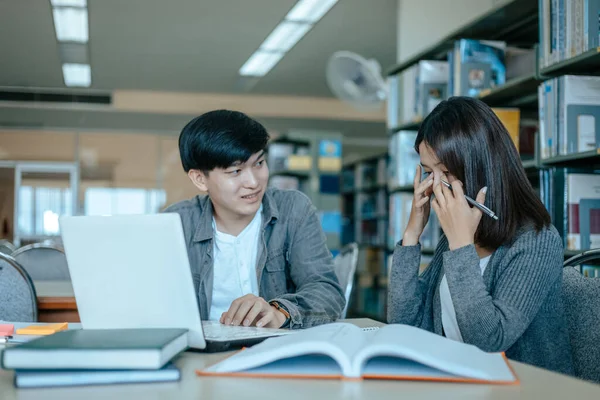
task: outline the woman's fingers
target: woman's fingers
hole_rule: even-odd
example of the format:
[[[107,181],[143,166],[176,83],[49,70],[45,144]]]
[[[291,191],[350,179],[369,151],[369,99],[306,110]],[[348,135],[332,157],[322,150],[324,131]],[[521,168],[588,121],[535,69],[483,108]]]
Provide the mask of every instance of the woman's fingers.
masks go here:
[[[418,187],[421,182],[421,167],[419,163],[416,168],[415,176],[413,182],[413,187],[416,193]]]
[[[429,202],[429,198],[430,197],[426,196],[416,202],[415,206],[419,208],[420,207],[422,207]]]
[[[422,195],[427,195],[427,189],[429,189],[433,184],[433,177],[430,175],[422,182],[415,188],[415,197],[419,198]]]

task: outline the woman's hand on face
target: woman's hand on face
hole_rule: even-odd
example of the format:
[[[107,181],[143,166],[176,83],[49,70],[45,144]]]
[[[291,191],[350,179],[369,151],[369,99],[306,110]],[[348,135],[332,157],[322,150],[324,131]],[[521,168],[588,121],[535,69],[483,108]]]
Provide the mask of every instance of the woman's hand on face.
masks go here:
[[[421,182],[422,167],[418,164],[416,171],[415,177],[413,182],[414,194],[409,220],[403,238],[403,245],[416,245],[428,221],[430,213],[430,199],[432,191],[433,181],[433,174],[430,174],[426,179]]]
[[[465,199],[462,182],[456,180],[451,183],[452,191],[440,182],[442,179],[448,183],[447,177],[444,174],[436,173],[434,178],[433,189],[435,196],[431,203],[443,230],[448,239],[450,250],[454,250],[474,243],[474,236],[482,216],[482,212],[477,207],[471,207]],[[477,195],[476,201],[484,205],[487,188],[483,187]]]

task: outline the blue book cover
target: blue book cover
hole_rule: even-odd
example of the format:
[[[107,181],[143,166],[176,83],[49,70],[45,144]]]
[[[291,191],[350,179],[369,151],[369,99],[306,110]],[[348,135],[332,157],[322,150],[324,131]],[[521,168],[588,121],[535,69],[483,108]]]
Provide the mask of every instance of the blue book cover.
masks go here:
[[[23,388],[57,387],[72,386],[80,386],[137,383],[166,382],[180,381],[180,371],[173,363],[168,363],[163,368],[155,370],[44,370],[17,370],[15,374],[14,383],[17,388]]]
[[[459,43],[460,49],[460,85],[457,85],[461,95],[476,97],[482,90],[499,86],[504,84],[506,80],[505,53],[506,44],[504,42],[490,41],[482,41],[467,39],[461,39]]]
[[[341,141],[337,140],[321,140],[319,144],[319,157],[334,157],[338,158],[341,157],[342,151],[342,146]]]

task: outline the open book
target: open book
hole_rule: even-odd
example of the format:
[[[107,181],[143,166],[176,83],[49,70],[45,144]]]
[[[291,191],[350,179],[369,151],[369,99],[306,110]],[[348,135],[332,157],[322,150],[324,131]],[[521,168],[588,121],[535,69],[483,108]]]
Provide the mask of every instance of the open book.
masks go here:
[[[426,380],[507,384],[518,384],[518,380],[502,353],[487,353],[474,346],[454,341],[421,329],[405,325],[388,325],[372,332],[366,332],[355,326],[347,323],[334,323],[304,330],[295,334],[271,338],[255,346],[238,352],[232,356],[205,369],[197,371],[198,375],[219,375],[223,376],[338,379],[345,378]]]

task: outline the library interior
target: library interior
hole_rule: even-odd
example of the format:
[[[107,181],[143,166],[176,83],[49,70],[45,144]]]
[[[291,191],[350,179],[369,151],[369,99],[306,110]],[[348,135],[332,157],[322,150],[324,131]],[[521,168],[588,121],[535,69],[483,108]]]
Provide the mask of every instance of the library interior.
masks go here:
[[[0,385],[0,399],[108,397],[119,398],[396,398],[399,394],[424,398],[600,398],[600,0],[0,0]]]

